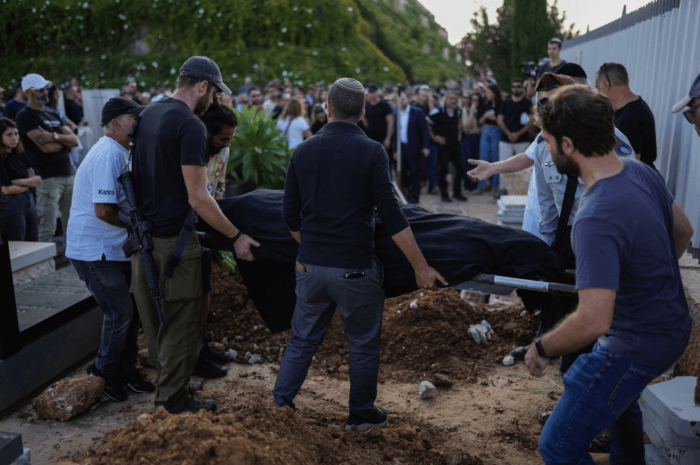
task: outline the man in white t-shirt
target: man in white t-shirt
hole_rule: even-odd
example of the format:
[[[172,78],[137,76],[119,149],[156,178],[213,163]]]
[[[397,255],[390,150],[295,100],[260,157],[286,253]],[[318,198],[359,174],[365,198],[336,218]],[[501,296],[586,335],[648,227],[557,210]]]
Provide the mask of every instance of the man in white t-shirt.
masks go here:
[[[70,218],[67,229],[67,244],[66,253],[81,280],[85,282],[104,314],[101,341],[97,360],[86,367],[89,375],[105,378],[104,395],[115,401],[127,401],[127,388],[138,393],[154,392],[155,386],[141,376],[136,368],[136,360],[138,352],[137,340],[140,321],[129,291],[131,276],[131,261],[125,255],[121,247],[128,235],[124,224],[118,217],[120,208],[126,209],[124,192],[118,178],[127,167],[128,155],[131,139],[128,135],[138,114],[145,108],[128,99],[117,97],[109,100],[103,108],[101,122],[106,134],[91,149],[81,164],[75,176]]]

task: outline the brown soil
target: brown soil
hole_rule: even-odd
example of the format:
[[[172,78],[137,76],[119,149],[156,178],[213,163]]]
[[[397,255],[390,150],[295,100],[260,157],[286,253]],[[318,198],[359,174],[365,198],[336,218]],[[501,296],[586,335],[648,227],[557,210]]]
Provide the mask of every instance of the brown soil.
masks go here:
[[[411,382],[426,374],[443,374],[455,379],[473,383],[477,381],[478,367],[500,364],[503,357],[515,346],[529,343],[536,328],[536,319],[528,313],[523,317],[519,316],[524,308],[500,305],[472,304],[461,299],[457,290],[443,289],[438,291],[420,291],[386,300],[383,321],[380,379],[392,379]],[[238,351],[239,355],[260,354],[267,361],[281,361],[281,348],[286,347],[290,331],[274,335],[268,331],[248,295],[239,274],[215,267],[213,276],[212,313],[209,322],[214,341],[228,340],[227,347]],[[323,344],[316,355],[316,361],[312,366],[331,375],[346,376],[348,349],[339,315],[336,313]],[[485,320],[494,328],[494,340],[487,344],[476,344],[468,333],[469,326]],[[418,303],[418,308],[409,308],[414,299]],[[238,362],[247,363],[248,358],[242,357]]]
[[[436,446],[443,442],[442,433],[435,428],[417,428],[400,418],[392,420],[392,429],[376,429],[361,433],[356,430],[346,431],[336,424],[338,419],[295,415],[290,408],[281,409],[256,397],[252,399],[235,413],[217,415],[201,412],[197,414],[171,415],[160,407],[155,414],[142,414],[130,425],[107,432],[103,438],[104,444],[97,450],[88,447],[83,457],[84,462],[93,465],[146,463],[153,464],[280,464],[367,464],[398,460],[403,464],[456,463],[467,465],[483,465],[482,461],[462,451],[447,450],[443,453],[436,450]],[[459,455],[459,462],[450,460]]]

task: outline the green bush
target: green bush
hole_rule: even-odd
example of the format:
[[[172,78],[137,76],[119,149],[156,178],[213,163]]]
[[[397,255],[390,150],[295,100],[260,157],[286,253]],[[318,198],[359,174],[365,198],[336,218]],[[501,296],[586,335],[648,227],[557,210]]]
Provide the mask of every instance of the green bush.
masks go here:
[[[297,82],[333,81],[339,76],[350,76],[382,82],[387,80],[402,81],[407,75],[414,80],[433,81],[440,77],[458,77],[462,66],[454,61],[454,50],[438,33],[438,27],[430,16],[430,28],[423,27],[420,23],[425,14],[413,0],[409,2],[405,13],[394,11],[393,2],[365,0],[52,0],[10,0],[2,3],[0,38],[3,49],[3,66],[0,70],[0,83],[5,87],[22,74],[37,72],[52,80],[77,76],[85,86],[119,87],[129,75],[142,85],[173,84],[179,67],[191,55],[207,55],[220,65],[225,80],[233,86],[247,74],[263,81],[278,76]],[[452,52],[449,60],[442,59],[442,49],[447,46]],[[433,53],[423,54],[423,44],[429,44]]]
[[[288,141],[276,127],[275,121],[268,117],[264,110],[255,116],[255,107],[249,110],[244,108],[242,112],[235,111],[238,118],[238,124],[236,135],[231,141],[229,160],[227,165],[226,174],[237,180],[251,180],[257,187],[264,186],[271,189],[283,189],[286,173],[292,151],[288,149]]]

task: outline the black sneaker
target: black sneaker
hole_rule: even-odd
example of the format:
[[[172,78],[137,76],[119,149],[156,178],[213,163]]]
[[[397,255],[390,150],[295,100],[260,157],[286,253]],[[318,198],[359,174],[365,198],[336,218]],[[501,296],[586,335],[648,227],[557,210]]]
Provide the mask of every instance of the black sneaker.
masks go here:
[[[453,195],[453,199],[455,199],[461,201],[466,201],[469,199],[463,195],[460,193],[461,194],[457,194]]]
[[[208,359],[218,364],[230,363],[234,361],[234,357],[231,353],[224,351],[213,349],[205,342],[203,342],[200,352],[200,357],[204,356]]]
[[[388,421],[388,416],[385,410],[373,407],[366,416],[361,416],[351,413],[350,414],[345,427],[347,431],[351,430],[352,426],[356,425],[359,431],[365,431],[369,429],[377,427],[380,428],[385,426]]]
[[[452,201],[453,200],[448,197],[450,196],[442,196],[441,201],[441,202],[446,203],[451,203]]]
[[[126,373],[127,372],[121,372],[121,379],[124,384],[130,389],[136,393],[143,394],[149,393],[155,391],[156,387],[155,385],[143,377],[138,370],[134,370],[134,371]]]
[[[176,413],[183,413],[187,412],[196,413],[201,410],[215,412],[217,408],[216,402],[211,399],[203,399],[195,395],[190,401],[188,405],[182,410]]]
[[[510,355],[513,356],[514,360],[519,361],[523,361],[527,352],[528,352],[531,346],[519,346],[521,347],[517,347],[510,352]]]
[[[105,380],[104,395],[116,402],[122,402],[127,400],[128,398],[126,387],[120,379],[113,374],[109,375],[102,372],[96,367],[96,362],[91,362],[86,369],[88,375],[102,378]]]
[[[539,415],[538,420],[539,424],[543,426],[544,426],[551,415],[551,412],[543,412],[543,413]]]
[[[199,381],[192,381],[187,384],[186,389],[189,395],[192,396],[198,391],[202,391],[204,388],[203,382]]]
[[[228,372],[227,368],[221,366],[210,360],[205,356],[201,355],[201,352],[192,375],[208,379],[220,378],[226,376]]]

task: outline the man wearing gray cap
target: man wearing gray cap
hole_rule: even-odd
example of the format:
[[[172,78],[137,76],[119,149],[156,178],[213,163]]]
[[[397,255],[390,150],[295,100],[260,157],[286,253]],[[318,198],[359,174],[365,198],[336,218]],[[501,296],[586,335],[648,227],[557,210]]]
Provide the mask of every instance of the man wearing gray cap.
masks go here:
[[[374,406],[377,390],[381,325],[384,306],[383,269],[375,255],[373,242],[375,206],[384,227],[414,268],[417,287],[434,288],[437,281],[447,284],[437,271],[429,266],[417,245],[409,225],[399,207],[390,183],[388,158],[382,144],[368,138],[357,125],[365,111],[365,94],[362,84],[355,79],[343,78],[333,83],[325,105],[329,122],[317,134],[298,145],[292,156],[287,172],[283,205],[283,217],[292,235],[300,244],[296,265],[296,289],[297,301],[292,321],[293,335],[289,340],[273,391],[275,404],[295,408],[294,400],[305,379],[313,356],[323,339],[338,306],[349,348],[350,414],[345,428],[349,430],[354,424],[362,431],[374,427],[383,427],[387,422],[387,412]]]
[[[208,140],[205,126],[197,116],[208,109],[216,92],[232,93],[223,82],[218,66],[209,58],[196,56],[190,58],[181,66],[176,91],[171,97],[162,99],[148,107],[142,112],[135,128],[132,156],[134,189],[137,202],[145,220],[151,222],[154,247],[152,253],[160,290],[164,293],[162,309],[167,333],[161,332],[157,310],[150,294],[139,255],[132,255],[132,286],[147,340],[150,359],[155,363],[157,370],[155,404],[173,413],[184,411],[215,410],[216,404],[211,400],[190,398],[186,388],[187,382],[197,363],[202,339],[202,292],[201,263],[202,249],[193,230],[194,212],[214,228],[231,239],[238,259],[253,260],[251,247],[260,245],[243,233],[226,218],[207,189]]]

